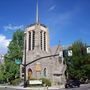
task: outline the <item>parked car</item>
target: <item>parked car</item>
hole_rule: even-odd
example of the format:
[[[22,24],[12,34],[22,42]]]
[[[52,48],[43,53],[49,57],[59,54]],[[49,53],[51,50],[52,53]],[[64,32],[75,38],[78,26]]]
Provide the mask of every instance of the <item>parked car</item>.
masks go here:
[[[65,83],[65,88],[69,88],[80,87],[80,81],[76,79],[72,80],[67,80],[66,85]]]

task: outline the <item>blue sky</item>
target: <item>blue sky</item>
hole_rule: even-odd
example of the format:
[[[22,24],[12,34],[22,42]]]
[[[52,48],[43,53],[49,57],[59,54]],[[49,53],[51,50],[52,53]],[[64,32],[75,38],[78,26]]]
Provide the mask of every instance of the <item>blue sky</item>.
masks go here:
[[[64,45],[69,45],[73,43],[73,42],[77,40],[81,40],[86,43],[90,45],[90,38],[89,40],[90,34],[90,0],[39,0],[39,12],[40,22],[44,24],[49,28],[50,40],[50,44],[51,46],[58,45],[60,40],[60,44],[66,46]],[[12,38],[13,33],[19,28],[23,28],[26,26],[31,24],[35,22],[36,4],[36,0],[0,0],[0,53],[6,53],[7,49],[7,47],[9,43]]]

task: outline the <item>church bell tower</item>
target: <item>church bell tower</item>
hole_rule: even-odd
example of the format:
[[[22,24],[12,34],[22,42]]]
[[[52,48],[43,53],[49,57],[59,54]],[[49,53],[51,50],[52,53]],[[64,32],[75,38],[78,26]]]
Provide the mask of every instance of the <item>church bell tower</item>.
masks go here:
[[[25,35],[24,45],[26,45],[26,47],[24,47],[24,52],[26,48],[26,53],[24,53],[23,54],[23,59],[22,64],[24,64],[25,58],[25,54],[26,54],[26,64],[35,60],[38,58],[49,55],[50,53],[49,38],[49,34],[48,29],[45,25],[40,23],[39,18],[38,1],[36,5],[36,19],[34,24],[32,24],[25,28],[25,33],[24,31]],[[47,63],[45,66],[45,62],[47,61],[43,60],[38,61],[40,62],[36,62],[31,64],[27,66],[26,70],[27,74],[26,72],[27,80],[29,75],[28,74],[28,70],[31,70],[33,73],[33,77],[37,77],[37,70],[35,69],[35,65],[36,67],[37,63],[39,63],[39,65],[43,68],[39,70],[45,69],[44,68],[44,64],[46,69]],[[23,77],[24,73],[22,72],[23,70],[23,66],[21,66],[21,77]],[[40,75],[41,70],[39,73]]]
[[[39,20],[39,12],[38,7],[38,3],[37,1],[36,10],[36,21],[33,25],[32,23],[29,27],[27,27],[25,31],[26,35],[26,41],[27,47],[26,45],[27,51],[32,51],[37,50],[47,52],[49,51],[49,36],[48,29],[45,25],[40,23]]]

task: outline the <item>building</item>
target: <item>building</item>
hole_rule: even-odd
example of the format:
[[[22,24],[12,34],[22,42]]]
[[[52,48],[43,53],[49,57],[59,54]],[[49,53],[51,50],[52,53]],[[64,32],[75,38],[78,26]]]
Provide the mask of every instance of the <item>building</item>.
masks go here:
[[[4,55],[1,55],[0,53],[0,64],[3,64],[4,62]]]
[[[61,49],[62,51],[62,47],[57,45],[58,46],[56,46],[52,48],[50,47],[49,42],[50,44],[49,38],[49,34],[48,27],[43,24],[42,25],[39,21],[38,9],[38,5],[37,3],[36,12],[36,20],[35,24],[32,24],[25,29],[25,36],[24,45],[26,45],[26,63],[28,63],[37,59],[38,58],[51,55],[58,54]],[[63,63],[63,57],[61,58],[58,57],[60,56],[56,56],[54,57],[50,57],[41,59],[27,66],[26,70],[26,74],[27,80],[32,78],[36,78],[38,79],[44,77],[42,78],[47,78],[51,80],[52,84],[61,84],[65,83],[65,74],[64,76],[65,68],[66,68],[64,64]],[[20,73],[22,79],[24,75],[23,69],[23,66],[21,64],[20,70],[21,68]],[[25,53],[24,51],[22,64],[24,64]],[[24,50],[25,52],[25,48],[24,46]]]

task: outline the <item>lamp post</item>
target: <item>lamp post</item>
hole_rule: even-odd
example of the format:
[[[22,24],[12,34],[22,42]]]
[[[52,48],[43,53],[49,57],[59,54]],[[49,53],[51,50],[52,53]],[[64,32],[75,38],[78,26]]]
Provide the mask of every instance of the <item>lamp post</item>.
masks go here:
[[[25,49],[24,54],[24,88],[27,87],[26,83],[27,85],[26,80],[26,34],[25,32],[25,34],[24,41],[25,39],[24,47],[25,47],[24,51]]]

